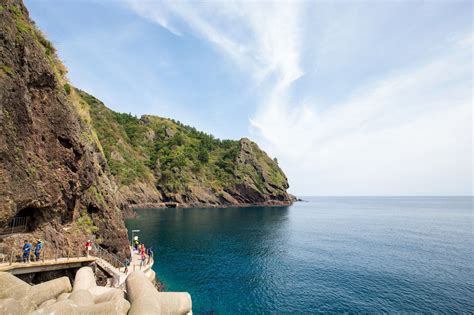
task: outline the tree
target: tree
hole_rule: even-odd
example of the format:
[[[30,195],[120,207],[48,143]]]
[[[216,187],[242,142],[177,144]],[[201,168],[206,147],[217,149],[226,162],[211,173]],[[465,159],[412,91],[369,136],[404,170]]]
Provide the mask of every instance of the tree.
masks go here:
[[[198,160],[202,163],[208,163],[209,159],[209,154],[207,150],[205,148],[201,147],[199,150],[198,155]]]

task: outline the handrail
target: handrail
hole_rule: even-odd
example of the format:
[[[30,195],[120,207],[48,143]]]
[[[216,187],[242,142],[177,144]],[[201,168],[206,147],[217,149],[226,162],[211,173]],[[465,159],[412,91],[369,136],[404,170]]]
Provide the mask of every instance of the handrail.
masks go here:
[[[43,243],[43,246],[41,250],[40,255],[39,261],[52,260],[57,260],[63,258],[67,259],[85,257],[86,255],[84,250],[81,250],[81,246],[76,246],[72,248],[61,250],[57,247],[51,245],[53,244]],[[24,262],[23,251],[24,250],[16,248],[5,252],[5,248],[0,259],[0,263],[7,263],[11,264],[17,262]],[[31,262],[36,262],[38,261],[35,256],[35,246],[32,246],[29,256],[27,259]]]
[[[125,267],[125,265],[120,259],[117,255],[111,253],[106,250],[99,245],[94,244],[92,248],[92,254],[95,256],[104,260],[110,264],[114,267],[119,269],[120,268]]]
[[[87,250],[82,246],[77,246],[61,250],[57,247],[43,243],[39,261],[65,259],[87,257]],[[111,253],[99,245],[94,244],[90,252],[91,257],[100,258],[119,270],[122,268],[126,269],[125,263],[121,261],[118,256]],[[7,252],[6,253],[4,248],[4,252],[0,257],[0,263],[6,263],[10,264],[22,262],[24,261],[22,249],[13,249]],[[35,255],[34,245],[28,258],[29,262],[37,262]]]

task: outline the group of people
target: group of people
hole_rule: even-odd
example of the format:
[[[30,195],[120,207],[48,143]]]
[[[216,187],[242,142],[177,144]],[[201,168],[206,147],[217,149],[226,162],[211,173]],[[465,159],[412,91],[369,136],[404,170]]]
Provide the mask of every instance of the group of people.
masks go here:
[[[140,255],[140,267],[150,263],[154,253],[152,247],[146,248],[144,244],[139,242],[138,238],[136,235],[133,242],[133,252]],[[30,262],[31,251],[33,250],[33,245],[26,239],[22,248],[23,250],[23,262],[28,263]],[[43,248],[43,244],[41,240],[42,239],[38,239],[34,247],[35,260],[39,261],[41,257],[41,253]],[[87,240],[84,246],[85,246],[86,255],[88,256],[92,248],[92,244],[91,240]],[[130,262],[128,259],[125,262],[126,270],[130,263]]]
[[[150,261],[153,257],[153,252],[152,247],[146,248],[144,244],[139,242],[138,237],[139,236],[135,236],[134,238],[133,247],[133,251],[140,255],[140,266],[144,266],[145,264],[150,263]],[[148,260],[146,263],[147,258],[148,256]]]
[[[33,248],[32,244],[27,240],[24,240],[24,244],[22,248],[23,250],[23,262],[28,263],[30,262],[31,252]],[[41,239],[38,239],[35,245],[34,249],[34,253],[36,261],[39,261],[40,259],[41,254],[43,246]]]
[[[28,263],[31,261],[31,251],[33,250],[33,246],[28,240],[24,240],[24,244],[22,248],[23,252],[23,262]],[[43,243],[41,239],[38,239],[34,247],[34,251],[35,261],[39,261],[40,260],[43,247]],[[92,248],[92,244],[91,240],[88,240],[85,244],[85,250],[88,257],[89,253]]]

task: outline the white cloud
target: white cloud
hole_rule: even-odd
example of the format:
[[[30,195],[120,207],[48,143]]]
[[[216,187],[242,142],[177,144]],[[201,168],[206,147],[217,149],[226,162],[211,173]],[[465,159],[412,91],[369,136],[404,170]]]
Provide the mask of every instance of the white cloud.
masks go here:
[[[256,112],[250,120],[251,129],[259,142],[271,155],[277,155],[292,184],[292,191],[300,194],[343,195],[398,194],[469,194],[472,189],[472,34],[458,38],[436,56],[427,56],[426,62],[403,69],[362,85],[354,81],[354,91],[343,101],[332,104],[320,104],[311,92],[293,97],[295,86],[303,75],[302,58],[303,45],[320,48],[318,56],[329,56],[336,51],[338,55],[332,59],[340,58],[350,46],[347,41],[351,39],[358,48],[364,47],[363,37],[353,37],[343,17],[326,30],[318,30],[323,42],[315,46],[314,30],[305,28],[305,2],[159,2],[130,2],[132,8],[139,14],[156,22],[174,34],[183,35],[187,31],[208,42],[250,77],[263,94]],[[337,43],[332,51],[329,43],[336,34],[344,34],[344,43]],[[373,30],[377,25],[360,21],[365,27],[363,34]],[[364,18],[357,15],[353,22]]]
[[[324,110],[309,102],[298,105],[287,103],[279,104],[270,99],[252,120],[252,124],[263,142],[266,149],[278,155],[280,162],[294,180],[294,191],[305,194],[327,194],[356,195],[379,194],[470,194],[472,185],[472,78],[472,53],[469,48],[473,41],[457,42],[447,53],[436,57],[426,64],[391,75],[384,79],[362,87],[344,102],[330,105]]]
[[[253,78],[260,82],[274,75],[279,85],[286,86],[303,74],[299,64],[299,48],[300,42],[298,24],[301,3],[284,3],[256,2],[250,3],[228,2],[207,2],[203,3],[167,1],[163,2],[127,1],[129,5],[137,14],[154,21],[174,34],[182,35],[182,31],[176,28],[171,21],[184,23],[195,35],[208,41],[218,50],[228,57],[240,67],[249,72]]]
[[[178,36],[182,36],[181,32],[176,29],[170,22],[168,17],[170,13],[165,4],[165,3],[157,1],[158,2],[153,2],[153,6],[150,7],[151,2],[127,1],[127,4],[138,14],[148,19],[157,23],[161,26],[166,29],[170,32]]]

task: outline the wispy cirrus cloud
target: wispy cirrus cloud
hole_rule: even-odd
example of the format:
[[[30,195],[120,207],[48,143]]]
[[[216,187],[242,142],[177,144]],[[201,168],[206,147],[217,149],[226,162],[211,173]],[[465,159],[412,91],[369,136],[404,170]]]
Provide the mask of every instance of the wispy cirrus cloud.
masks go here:
[[[444,53],[432,57],[422,65],[400,70],[374,82],[361,86],[343,102],[321,106],[315,102],[308,101],[301,103],[284,102],[284,107],[271,100],[267,107],[262,107],[251,121],[257,134],[261,134],[266,147],[280,156],[285,165],[299,165],[298,169],[290,166],[290,178],[311,176],[320,194],[331,194],[334,190],[346,195],[365,194],[369,185],[373,194],[385,194],[388,186],[397,194],[455,194],[460,191],[468,195],[472,186],[472,64],[472,38],[470,34],[445,49]],[[309,183],[303,182],[297,189],[303,192]]]
[[[441,194],[472,193],[472,30],[467,32],[460,26],[450,26],[443,5],[431,4],[415,9],[394,3],[380,6],[351,5],[349,9],[318,2],[310,4],[303,2],[169,2],[130,2],[134,11],[178,35],[190,34],[207,42],[235,65],[235,71],[245,71],[251,83],[248,87],[259,90],[255,99],[257,106],[249,122],[251,132],[270,154],[277,155],[281,164],[288,174],[295,192],[302,194],[342,194],[353,195],[376,194]],[[346,94],[334,96],[332,101],[318,94],[325,75],[333,80],[331,72],[338,73],[341,82],[351,81]],[[428,34],[421,31],[423,23],[432,23],[427,28]],[[413,15],[408,23],[402,19],[408,12]],[[409,38],[417,32],[419,44]],[[419,30],[409,28],[419,22]],[[352,65],[366,61],[358,69]],[[448,29],[461,29],[450,35]],[[347,67],[346,72],[339,70],[340,65]],[[375,59],[363,59],[366,54]]]
[[[302,3],[286,3],[254,2],[250,3],[234,2],[207,2],[203,3],[191,2],[145,2],[128,1],[130,7],[138,14],[159,24],[174,34],[183,35],[176,25],[181,24],[183,29],[187,29],[198,37],[209,42],[219,51],[249,73],[258,83],[272,77],[281,85],[287,85],[298,78],[303,74],[299,61],[300,32],[298,28]]]

